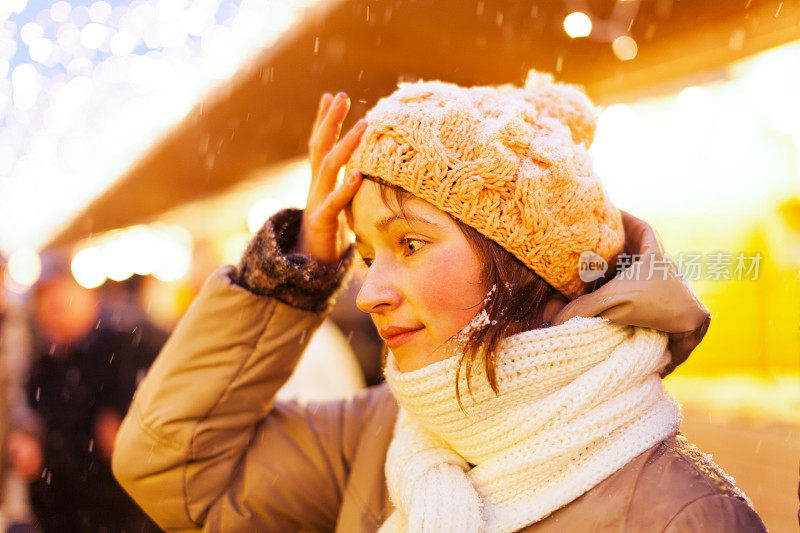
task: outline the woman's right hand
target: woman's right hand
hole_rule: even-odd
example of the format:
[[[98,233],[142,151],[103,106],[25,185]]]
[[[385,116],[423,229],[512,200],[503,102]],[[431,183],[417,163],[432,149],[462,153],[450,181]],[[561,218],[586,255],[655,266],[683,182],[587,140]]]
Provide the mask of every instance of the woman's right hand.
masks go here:
[[[328,264],[336,262],[348,246],[344,222],[340,214],[357,190],[361,181],[361,174],[355,169],[339,187],[335,187],[339,172],[356,148],[366,127],[366,119],[359,120],[345,136],[337,142],[343,121],[349,109],[349,99],[343,91],[334,97],[327,93],[322,96],[317,115],[308,144],[312,175],[311,183],[295,251],[315,257],[318,261]]]

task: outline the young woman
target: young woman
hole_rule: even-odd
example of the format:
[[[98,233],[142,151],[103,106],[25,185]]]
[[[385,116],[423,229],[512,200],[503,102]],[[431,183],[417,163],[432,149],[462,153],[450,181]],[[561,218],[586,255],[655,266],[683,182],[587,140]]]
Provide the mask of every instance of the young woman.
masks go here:
[[[658,237],[643,221],[617,210],[608,200],[585,154],[594,133],[595,111],[581,91],[533,71],[524,88],[510,86],[465,88],[442,82],[405,83],[378,104],[337,143],[348,102],[345,94],[323,96],[309,145],[313,179],[305,210],[287,209],[275,214],[252,239],[238,266],[222,267],[209,279],[143,381],[116,440],[113,467],[118,480],[161,526],[167,530],[392,532],[631,531],[764,531],[763,524],[732,480],[679,434],[680,410],[659,379],[683,360],[704,335],[711,316],[664,256]],[[346,400],[303,405],[274,399],[351,270],[356,247],[366,273],[356,304],[371,317],[387,346],[383,383]],[[621,274],[613,277],[616,264],[630,251],[644,256]],[[357,238],[355,246],[347,242],[343,217]],[[346,180],[336,187],[337,173],[346,162]]]

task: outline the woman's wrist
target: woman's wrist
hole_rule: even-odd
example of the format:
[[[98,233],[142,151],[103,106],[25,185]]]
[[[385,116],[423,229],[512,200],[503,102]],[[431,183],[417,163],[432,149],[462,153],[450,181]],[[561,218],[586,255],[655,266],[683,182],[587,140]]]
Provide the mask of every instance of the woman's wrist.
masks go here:
[[[303,209],[286,208],[271,216],[251,239],[237,267],[237,283],[256,294],[270,296],[294,307],[315,312],[329,311],[333,304],[333,295],[347,280],[354,253],[354,245],[349,246],[337,262],[329,264],[323,263],[310,255],[294,252],[302,219]]]

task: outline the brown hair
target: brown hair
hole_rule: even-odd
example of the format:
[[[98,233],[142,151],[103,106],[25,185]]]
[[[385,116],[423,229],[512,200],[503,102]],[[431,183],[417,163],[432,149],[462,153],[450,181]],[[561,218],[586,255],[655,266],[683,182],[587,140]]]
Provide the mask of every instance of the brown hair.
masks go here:
[[[484,265],[481,281],[487,291],[494,285],[497,289],[484,308],[491,324],[472,332],[466,342],[465,352],[460,361],[456,378],[456,396],[462,409],[459,387],[460,366],[466,361],[466,374],[468,389],[472,395],[470,378],[473,363],[479,357],[483,358],[485,371],[492,390],[499,396],[495,371],[497,351],[502,338],[539,327],[543,320],[544,307],[549,300],[560,293],[507,250],[472,227],[447,214],[458,226]],[[388,191],[393,189],[402,216],[407,217],[403,206],[405,201],[413,196],[410,192],[380,178],[364,174],[363,178],[379,184],[382,201],[389,208]],[[351,203],[345,207],[345,214],[352,227]],[[387,347],[384,343],[381,356],[384,365]]]

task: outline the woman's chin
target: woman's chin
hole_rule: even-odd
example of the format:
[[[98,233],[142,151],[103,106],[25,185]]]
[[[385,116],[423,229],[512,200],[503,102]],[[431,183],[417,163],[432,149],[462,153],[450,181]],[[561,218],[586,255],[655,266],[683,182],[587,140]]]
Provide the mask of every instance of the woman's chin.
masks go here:
[[[396,364],[399,371],[404,373],[407,372],[412,372],[420,369],[426,366],[427,362],[423,359],[420,359],[412,355],[408,357],[404,357],[401,355],[396,355],[395,358]]]

